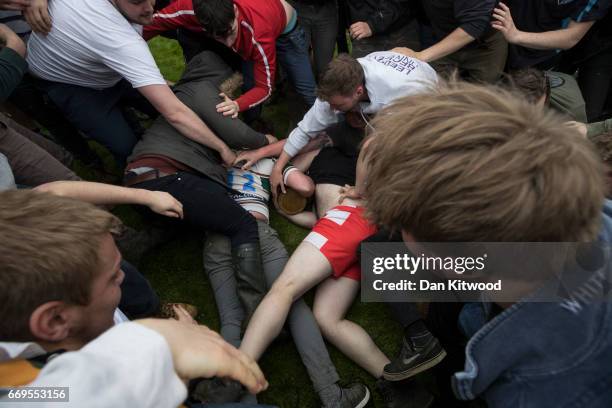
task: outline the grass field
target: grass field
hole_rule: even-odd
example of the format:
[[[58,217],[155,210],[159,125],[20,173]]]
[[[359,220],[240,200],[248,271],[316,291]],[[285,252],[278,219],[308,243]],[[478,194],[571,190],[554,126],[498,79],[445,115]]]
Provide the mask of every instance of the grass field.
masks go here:
[[[200,311],[198,320],[214,329],[218,329],[219,325],[217,313],[212,291],[203,271],[202,260],[202,237],[195,234],[168,243],[152,253],[148,254],[139,266],[158,292],[163,301],[188,302],[197,305]],[[273,404],[283,408],[319,406],[319,402],[293,343],[289,341],[282,344],[273,344],[260,362],[262,368],[270,384],[269,389],[258,398],[261,403]],[[389,318],[385,306],[380,304],[356,302],[348,317],[364,327],[387,355],[394,355],[400,338],[400,328]],[[164,76],[170,80],[178,80],[184,67],[181,49],[176,42],[162,38],[156,38],[149,43]],[[359,368],[330,345],[331,356],[343,381],[348,382],[359,380],[365,382],[374,390],[374,380],[369,374]],[[308,231],[294,226],[273,212],[272,217],[272,224],[291,253]],[[273,122],[276,129],[288,129],[287,109],[282,100],[274,105],[267,105],[264,109],[266,119]],[[139,226],[138,214],[127,208],[118,208],[117,213],[129,224]],[[312,292],[307,297],[308,301],[312,302]],[[280,138],[284,138],[287,134],[275,134]]]

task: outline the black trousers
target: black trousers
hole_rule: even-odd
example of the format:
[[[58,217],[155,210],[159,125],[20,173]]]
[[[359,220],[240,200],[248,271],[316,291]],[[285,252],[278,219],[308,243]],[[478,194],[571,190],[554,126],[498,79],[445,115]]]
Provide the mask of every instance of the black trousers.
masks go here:
[[[218,183],[206,177],[186,172],[178,172],[178,173],[133,185],[133,187],[156,191],[166,191],[183,204],[184,218],[184,223],[202,232],[211,231],[225,235],[230,238],[233,248],[246,243],[258,243],[258,227],[255,219],[229,196],[229,190]]]
[[[160,300],[148,281],[135,267],[123,259],[120,266],[126,276],[121,284],[122,296],[119,304],[119,308],[129,319],[136,319],[150,317],[156,314],[159,308]]]

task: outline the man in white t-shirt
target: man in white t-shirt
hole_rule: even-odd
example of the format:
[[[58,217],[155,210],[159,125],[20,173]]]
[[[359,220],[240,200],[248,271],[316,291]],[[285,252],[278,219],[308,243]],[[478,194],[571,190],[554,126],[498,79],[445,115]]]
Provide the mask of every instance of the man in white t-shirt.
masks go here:
[[[15,398],[9,389],[28,393],[22,386],[55,387],[54,397],[66,407],[177,407],[188,396],[184,381],[194,378],[219,376],[231,378],[243,383],[253,394],[263,390],[268,386],[256,363],[225,342],[215,333],[195,323],[179,309],[178,322],[149,319],[114,325],[115,312],[121,297],[121,283],[125,276],[121,266],[121,256],[111,235],[120,227],[120,221],[113,215],[90,204],[70,198],[39,191],[15,190],[0,193],[0,257],[3,261],[0,277],[1,318],[0,345],[0,406],[12,406]],[[26,401],[21,393],[22,405],[28,407],[49,406],[54,404]],[[39,356],[35,365],[23,359]],[[176,216],[183,211],[175,207]],[[58,387],[65,387],[61,396]]]
[[[328,68],[319,81],[318,97],[314,104],[290,134],[270,176],[270,181],[273,195],[277,195],[279,186],[285,191],[282,179],[282,171],[292,157],[315,136],[330,126],[343,120],[344,113],[351,111],[360,112],[363,117],[374,114],[400,97],[426,92],[437,83],[437,75],[433,68],[426,63],[391,51],[373,52],[363,58],[355,59],[347,54],[341,54],[329,64]]]
[[[223,161],[229,164],[234,155],[224,142],[220,140],[196,114],[176,98],[162,76],[142,36],[142,25],[150,23],[152,19],[154,0],[52,0],[47,7],[53,25],[48,33],[33,33],[28,43],[28,62],[31,74],[40,79],[41,86],[72,123],[87,136],[104,144],[122,165],[138,139],[122,112],[122,107],[129,103],[140,108],[149,104],[185,136],[218,151]]]

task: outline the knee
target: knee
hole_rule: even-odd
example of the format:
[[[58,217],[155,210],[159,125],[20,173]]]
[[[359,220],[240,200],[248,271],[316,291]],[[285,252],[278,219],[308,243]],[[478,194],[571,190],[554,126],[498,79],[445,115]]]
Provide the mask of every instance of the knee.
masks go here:
[[[297,296],[297,292],[296,285],[288,279],[283,279],[281,275],[273,284],[266,296],[268,298],[273,302],[278,305],[290,305],[296,300]]]
[[[315,304],[313,308],[313,313],[316,321],[321,331],[325,337],[329,338],[334,336],[337,326],[338,320],[329,313],[329,310],[319,307]]]
[[[299,171],[294,171],[289,174],[287,181],[287,185],[295,190],[302,196],[307,198],[312,196],[315,191],[315,187],[314,183],[311,178]]]

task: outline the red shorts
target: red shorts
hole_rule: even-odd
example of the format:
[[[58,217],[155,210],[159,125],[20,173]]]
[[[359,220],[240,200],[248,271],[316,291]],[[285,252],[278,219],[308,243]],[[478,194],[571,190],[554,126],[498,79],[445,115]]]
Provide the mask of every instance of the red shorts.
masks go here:
[[[318,248],[331,264],[334,278],[338,278],[342,276],[356,280],[361,279],[360,263],[356,252],[362,240],[376,233],[377,228],[366,220],[363,215],[364,207],[342,206],[336,206],[327,212],[323,218],[319,219],[311,231],[304,240]]]

